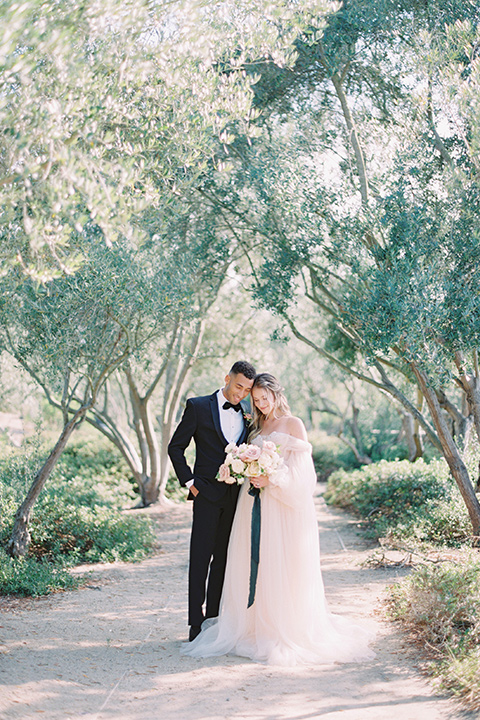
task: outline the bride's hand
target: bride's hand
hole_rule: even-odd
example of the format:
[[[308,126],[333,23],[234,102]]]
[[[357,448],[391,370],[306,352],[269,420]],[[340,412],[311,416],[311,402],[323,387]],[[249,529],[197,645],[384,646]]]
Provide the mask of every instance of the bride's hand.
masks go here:
[[[262,476],[253,477],[249,478],[250,482],[253,487],[260,488],[264,487],[270,484],[269,477],[268,475],[260,475]]]

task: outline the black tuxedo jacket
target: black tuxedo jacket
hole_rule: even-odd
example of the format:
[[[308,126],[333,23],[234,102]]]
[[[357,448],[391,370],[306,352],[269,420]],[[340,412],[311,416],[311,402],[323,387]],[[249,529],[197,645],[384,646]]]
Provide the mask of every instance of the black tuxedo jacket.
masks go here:
[[[181,420],[168,446],[168,452],[177,476],[182,486],[192,479],[199,492],[207,499],[214,502],[220,499],[227,490],[228,484],[216,480],[216,475],[225,458],[225,448],[228,443],[223,434],[221,429],[217,397],[217,392],[209,396],[192,398],[187,401],[185,410]],[[185,451],[193,437],[195,444],[195,462],[193,472],[185,460]],[[237,443],[245,442],[248,431],[246,421],[244,416],[244,429]],[[194,498],[190,492],[189,499]]]

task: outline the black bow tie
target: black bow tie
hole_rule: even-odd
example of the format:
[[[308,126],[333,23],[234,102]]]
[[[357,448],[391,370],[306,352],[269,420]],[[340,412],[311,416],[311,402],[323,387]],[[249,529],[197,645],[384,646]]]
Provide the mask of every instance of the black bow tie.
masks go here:
[[[241,410],[241,405],[239,404],[232,404],[231,402],[227,401],[223,404],[222,408],[227,410],[230,408],[231,408],[237,412],[240,412]]]

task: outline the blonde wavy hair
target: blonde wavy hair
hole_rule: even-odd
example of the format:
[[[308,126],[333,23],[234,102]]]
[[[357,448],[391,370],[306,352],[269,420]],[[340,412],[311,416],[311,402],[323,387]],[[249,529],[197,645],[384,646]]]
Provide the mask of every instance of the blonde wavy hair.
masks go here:
[[[261,373],[255,376],[251,392],[256,388],[261,388],[270,391],[274,397],[274,402],[273,417],[277,418],[291,415],[291,411],[285,396],[283,393],[283,389],[277,379],[269,373]],[[249,435],[249,441],[260,434],[262,424],[266,417],[255,405],[252,395],[252,420],[251,429]]]

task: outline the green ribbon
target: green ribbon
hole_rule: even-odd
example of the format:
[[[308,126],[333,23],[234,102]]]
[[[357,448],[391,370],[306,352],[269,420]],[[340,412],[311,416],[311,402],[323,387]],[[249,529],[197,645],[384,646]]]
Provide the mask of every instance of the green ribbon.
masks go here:
[[[254,499],[252,508],[251,527],[251,544],[250,567],[249,595],[247,609],[254,604],[258,570],[260,546],[261,512],[260,493],[260,488],[251,487],[248,492]]]

